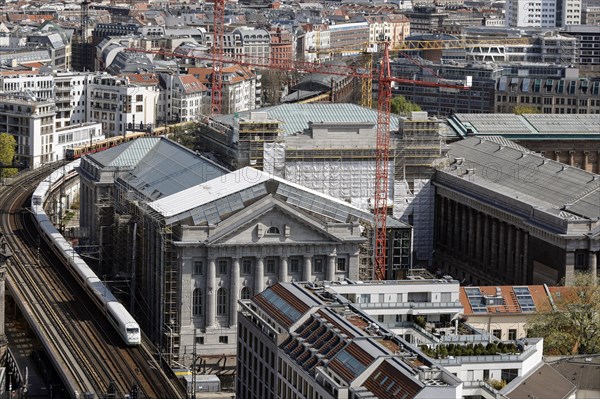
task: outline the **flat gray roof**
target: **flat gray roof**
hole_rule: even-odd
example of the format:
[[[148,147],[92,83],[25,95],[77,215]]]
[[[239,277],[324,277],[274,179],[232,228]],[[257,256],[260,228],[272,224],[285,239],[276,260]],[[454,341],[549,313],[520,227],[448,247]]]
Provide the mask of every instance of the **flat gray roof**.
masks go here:
[[[580,138],[588,140],[600,140],[600,116],[596,114],[580,114],[576,115],[562,114],[525,114],[521,115],[509,114],[455,114],[447,119],[447,124],[451,132],[461,137],[466,137],[470,135],[486,136],[491,135],[504,137],[510,139],[525,139],[529,140],[542,139],[573,139]]]
[[[503,196],[515,201],[528,204],[534,208],[538,208],[564,219],[574,219],[583,218],[596,221],[600,218],[600,175],[584,171],[584,170],[547,159],[539,155],[523,151],[477,137],[473,137],[450,144],[449,157],[455,161],[445,172],[460,178],[464,181],[498,193],[499,198]]]
[[[341,124],[351,122],[366,122],[377,123],[377,109],[373,109],[349,103],[327,103],[295,104],[283,104],[239,113],[239,117],[249,119],[251,112],[266,112],[269,119],[274,119],[282,122],[283,135],[289,135],[300,132],[308,128],[308,122],[336,122]],[[214,119],[224,124],[233,125],[233,115],[218,116]],[[399,115],[391,115],[390,122],[390,129],[397,132],[399,124]]]

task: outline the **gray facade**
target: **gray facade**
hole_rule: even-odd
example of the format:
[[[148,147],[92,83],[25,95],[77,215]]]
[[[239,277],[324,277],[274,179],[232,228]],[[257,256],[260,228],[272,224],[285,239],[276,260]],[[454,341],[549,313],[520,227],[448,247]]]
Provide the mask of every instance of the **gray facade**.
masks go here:
[[[148,139],[135,140],[122,149],[118,147],[83,159],[81,168],[82,184],[82,226],[89,226],[99,242],[99,233],[112,231],[112,247],[105,250],[113,273],[131,276],[133,297],[131,307],[146,334],[173,360],[190,365],[194,348],[202,357],[207,372],[222,359],[233,361],[237,320],[237,303],[280,281],[335,281],[346,278],[357,279],[360,265],[371,254],[364,248],[367,242],[364,224],[372,224],[372,215],[346,203],[247,167],[224,175],[222,170],[167,139]],[[98,206],[105,197],[107,208],[102,211],[111,216],[103,219]],[[197,163],[197,173],[190,172],[195,158]],[[397,224],[410,232],[409,226]]]
[[[433,181],[436,192],[436,261],[440,269],[466,282],[477,284],[555,284],[564,278],[565,284],[571,284],[575,270],[597,272],[597,253],[600,249],[600,206],[600,176],[580,169],[545,159],[541,156],[474,137],[451,144],[447,167],[436,171]]]

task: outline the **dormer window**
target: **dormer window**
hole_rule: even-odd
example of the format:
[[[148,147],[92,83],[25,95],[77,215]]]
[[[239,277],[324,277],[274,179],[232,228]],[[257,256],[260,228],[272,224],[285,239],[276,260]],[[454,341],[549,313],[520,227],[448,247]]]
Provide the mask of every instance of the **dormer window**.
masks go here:
[[[274,226],[272,226],[267,230],[266,235],[279,235],[280,233],[279,228]]]

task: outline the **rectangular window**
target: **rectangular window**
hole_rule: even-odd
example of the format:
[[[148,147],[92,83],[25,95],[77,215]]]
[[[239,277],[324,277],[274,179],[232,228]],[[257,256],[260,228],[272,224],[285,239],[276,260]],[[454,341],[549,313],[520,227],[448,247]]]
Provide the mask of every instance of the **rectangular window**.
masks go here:
[[[142,112],[143,110],[143,106],[141,105],[136,105],[136,112]]]
[[[499,339],[501,339],[502,334],[502,330],[500,329],[495,329],[492,331],[492,335]]]
[[[251,275],[252,273],[252,260],[250,259],[242,259],[242,275]]]
[[[276,272],[276,259],[272,258],[267,258],[266,261],[265,270],[266,274],[275,274]]]
[[[203,345],[204,343],[204,337],[196,337],[196,344],[198,344]]]
[[[219,336],[219,343],[227,344],[228,342],[228,336]]]
[[[502,369],[501,372],[501,379],[507,381],[507,383],[509,383],[515,378],[518,376],[518,369]]]
[[[383,323],[384,321],[384,315],[380,315],[376,316],[378,317],[378,322]]]
[[[337,271],[340,272],[346,272],[346,258],[337,258]]]
[[[508,340],[509,340],[513,341],[517,339],[517,330],[515,329],[509,329],[508,332]]]
[[[143,95],[136,95],[136,101],[143,101]]]
[[[218,274],[222,275],[226,275],[228,272],[228,265],[229,263],[227,259],[220,259],[218,262]]]
[[[490,369],[489,371],[489,369],[485,369],[484,371],[483,369],[483,379],[484,381],[489,380]]]
[[[313,273],[323,273],[323,259],[316,258],[315,260],[314,258],[313,269]]]
[[[291,274],[296,274],[300,272],[300,259],[296,258],[292,258],[291,260],[290,258],[290,270],[289,270]]]
[[[204,273],[204,266],[203,261],[194,261],[193,264],[193,274],[199,275],[203,275]]]

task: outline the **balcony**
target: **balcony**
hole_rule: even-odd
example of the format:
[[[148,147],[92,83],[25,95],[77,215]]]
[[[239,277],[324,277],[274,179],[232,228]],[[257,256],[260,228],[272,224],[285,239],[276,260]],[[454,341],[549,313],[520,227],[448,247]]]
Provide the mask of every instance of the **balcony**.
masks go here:
[[[459,308],[461,311],[463,307],[460,302],[379,302],[375,303],[362,303],[358,304],[361,308],[366,309],[450,309]]]

